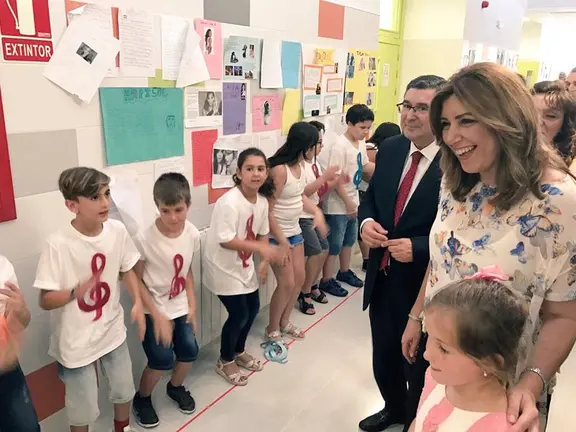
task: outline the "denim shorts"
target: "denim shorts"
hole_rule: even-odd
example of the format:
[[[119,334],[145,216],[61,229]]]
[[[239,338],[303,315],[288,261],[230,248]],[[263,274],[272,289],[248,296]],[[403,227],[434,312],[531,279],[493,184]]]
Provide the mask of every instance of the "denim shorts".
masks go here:
[[[0,406],[2,410],[0,417],[0,431],[5,432],[39,432],[41,431],[37,416],[24,375],[19,364],[13,370],[0,372]]]
[[[59,363],[58,368],[59,377],[65,383],[65,403],[69,424],[73,426],[83,426],[90,425],[96,421],[100,414],[98,404],[98,383],[96,369],[96,362],[79,368],[69,369]],[[126,340],[119,347],[99,359],[102,370],[109,382],[109,400],[114,404],[123,404],[131,401],[135,393],[132,371],[132,364]]]
[[[334,256],[339,255],[343,247],[352,247],[357,240],[358,228],[358,221],[357,217],[350,217],[347,215],[325,215],[326,221],[330,229],[328,236],[329,254]]]
[[[154,334],[154,323],[150,315],[146,315],[146,332],[142,345],[148,360],[148,366],[154,370],[165,371],[170,370],[174,367],[175,361],[183,363],[189,363],[195,361],[199,352],[199,348],[191,325],[187,321],[187,316],[183,316],[172,320],[174,326],[172,346],[167,347],[156,342]]]
[[[304,248],[305,256],[308,257],[322,254],[322,252],[328,249],[328,240],[319,233],[318,229],[314,228],[313,223],[313,219],[307,218],[301,218],[299,222],[302,232],[302,236],[304,240]]]
[[[304,244],[304,238],[301,234],[297,234],[286,238],[289,242],[291,247],[293,248],[299,245]],[[270,236],[269,241],[269,242],[274,245],[279,245],[278,241]]]

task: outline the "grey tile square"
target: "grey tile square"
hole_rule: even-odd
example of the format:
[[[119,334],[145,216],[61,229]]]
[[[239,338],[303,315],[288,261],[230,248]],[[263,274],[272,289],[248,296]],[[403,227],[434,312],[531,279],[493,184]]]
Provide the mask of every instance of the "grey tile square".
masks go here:
[[[58,190],[58,178],[61,172],[68,168],[78,166],[78,159],[77,138],[75,130],[60,130],[29,133],[8,134],[8,141],[12,171],[15,195],[17,198],[54,191]]]
[[[204,19],[216,21],[223,23],[233,24],[246,26],[250,26],[250,6],[251,0],[204,0]]]

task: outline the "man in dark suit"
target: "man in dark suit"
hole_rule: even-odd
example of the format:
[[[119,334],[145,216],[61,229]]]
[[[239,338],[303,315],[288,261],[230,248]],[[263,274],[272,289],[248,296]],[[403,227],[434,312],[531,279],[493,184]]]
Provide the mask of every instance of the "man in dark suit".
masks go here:
[[[425,371],[428,365],[423,356],[425,345],[424,339],[415,356],[408,361],[402,355],[401,339],[409,319],[420,324],[421,317],[412,315],[410,311],[418,295],[429,261],[429,234],[437,213],[440,181],[439,154],[429,122],[428,110],[438,88],[446,81],[439,76],[421,76],[409,83],[402,103],[398,104],[403,135],[385,140],[378,149],[375,171],[359,208],[362,240],[371,248],[367,268],[364,295],[364,311],[368,306],[372,335],[374,376],[385,403],[384,409],[360,422],[360,429],[367,432],[383,431],[393,424],[404,424],[407,432],[415,416],[424,382]]]

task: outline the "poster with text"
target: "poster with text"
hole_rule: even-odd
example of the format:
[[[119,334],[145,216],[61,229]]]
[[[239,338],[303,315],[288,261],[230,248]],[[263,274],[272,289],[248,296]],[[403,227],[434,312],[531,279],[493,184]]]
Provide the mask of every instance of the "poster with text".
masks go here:
[[[346,76],[344,100],[344,110],[348,109],[355,104],[364,104],[369,106],[372,110],[376,110],[376,99],[378,76],[379,71],[377,51],[371,51],[354,49],[349,51],[346,66]]]
[[[223,109],[223,134],[225,135],[242,134],[246,132],[247,100],[247,83],[223,83],[223,96],[224,100]]]
[[[254,96],[252,99],[252,131],[255,132],[280,130],[282,125],[282,98],[278,95],[273,96]]]
[[[186,128],[192,128],[210,126],[217,126],[222,125],[222,88],[219,86],[213,86],[211,87],[187,87],[185,90],[185,124]]]
[[[261,59],[261,51],[262,39],[237,36],[230,36],[225,43],[224,54],[224,73],[225,79],[259,79]]]
[[[222,79],[223,53],[222,28],[221,23],[202,19],[196,19],[194,22],[195,29],[200,37],[200,44],[205,61],[208,67],[211,79]]]

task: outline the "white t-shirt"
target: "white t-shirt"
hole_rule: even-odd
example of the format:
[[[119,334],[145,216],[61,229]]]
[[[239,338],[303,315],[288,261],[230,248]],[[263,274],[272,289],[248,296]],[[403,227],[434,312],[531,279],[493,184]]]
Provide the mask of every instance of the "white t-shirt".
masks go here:
[[[67,368],[76,368],[88,365],[120,346],[126,338],[123,309],[120,303],[119,275],[132,269],[141,257],[124,225],[118,221],[110,219],[103,224],[103,230],[98,236],[89,237],[80,233],[70,224],[50,236],[47,240],[41,253],[34,285],[38,289],[51,291],[68,290],[88,280],[95,271],[102,271],[99,283],[85,295],[83,311],[78,301],[73,301],[58,309],[51,311],[51,336],[49,354]]]
[[[135,239],[135,243],[141,254],[141,258],[145,263],[142,278],[152,297],[157,309],[163,313],[171,320],[188,314],[189,309],[186,288],[186,277],[192,265],[194,255],[200,251],[200,234],[196,227],[190,222],[186,221],[183,232],[176,238],[169,238],[161,233],[155,223],[138,234]]]
[[[258,281],[254,266],[253,256],[240,257],[240,252],[222,247],[220,243],[227,243],[235,238],[246,239],[251,217],[252,232],[257,236],[263,236],[269,234],[268,201],[258,194],[256,204],[249,202],[238,188],[233,188],[219,199],[216,203],[213,211],[211,223],[207,234],[206,245],[203,256],[203,282],[210,291],[217,295],[235,295],[252,293],[258,289]]]
[[[331,146],[327,166],[332,166],[337,165],[341,167],[339,174],[345,174],[350,176],[351,181],[344,184],[344,189],[349,198],[359,207],[359,198],[358,189],[360,182],[355,182],[355,178],[361,181],[363,168],[369,161],[366,149],[366,145],[364,141],[359,142],[358,149],[351,143],[345,135],[340,135],[337,141]],[[342,199],[338,195],[335,189],[328,193],[323,206],[325,214],[334,215],[347,215],[346,207]]]
[[[5,288],[5,283],[10,282],[17,285],[18,283],[14,268],[13,266],[7,258],[1,255],[0,256],[0,288]],[[0,295],[0,315],[3,315],[5,311],[5,301],[6,297],[4,295]]]
[[[316,175],[314,174],[313,165],[317,167],[319,175],[322,175],[322,170],[320,166],[317,162],[312,162],[304,161],[303,163],[304,171],[306,186],[315,182],[317,179]],[[320,201],[318,191],[308,197],[314,202],[314,204],[318,205]],[[303,210],[300,218],[308,219],[312,219],[314,216],[308,213]]]

